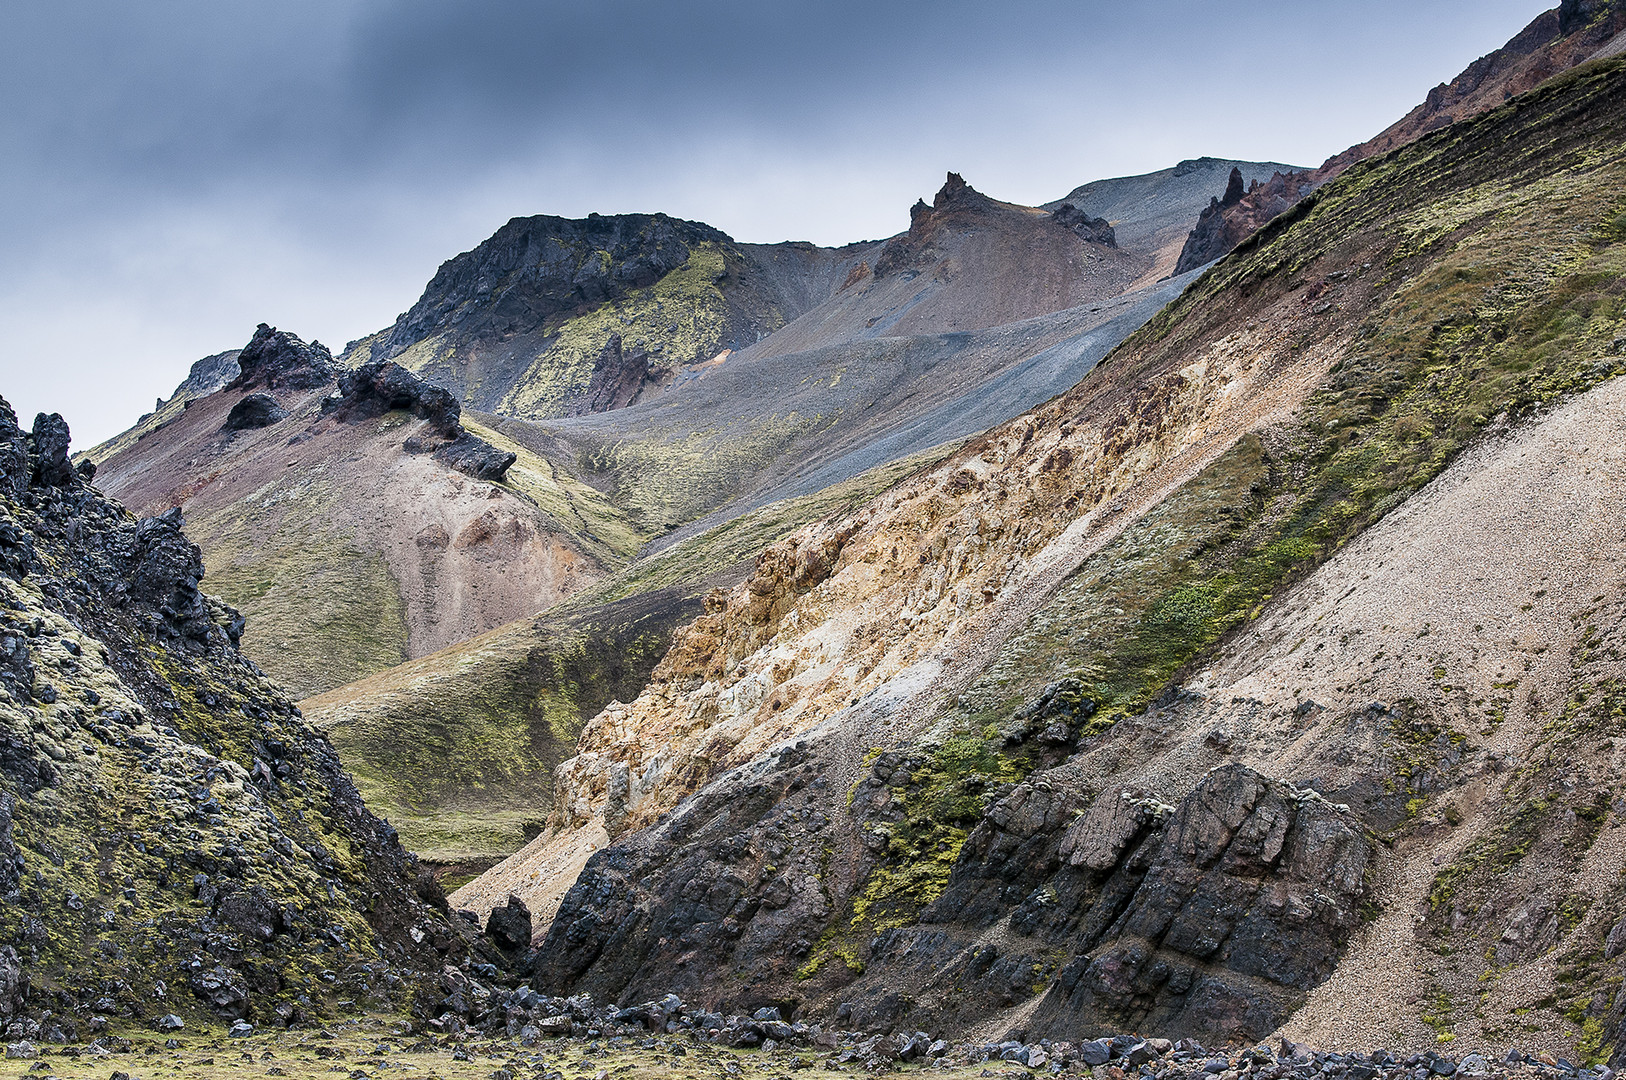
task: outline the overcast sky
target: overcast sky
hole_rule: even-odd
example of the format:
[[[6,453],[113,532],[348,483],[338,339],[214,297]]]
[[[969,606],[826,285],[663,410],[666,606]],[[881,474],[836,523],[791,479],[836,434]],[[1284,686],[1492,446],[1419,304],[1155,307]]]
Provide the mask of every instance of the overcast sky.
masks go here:
[[[260,320],[339,346],[389,323],[415,300],[436,267],[518,214],[659,211],[708,222],[745,241],[808,239],[828,245],[889,235],[908,226],[907,207],[955,169],[980,189],[1013,202],[1042,203],[1090,179],[1150,171],[1203,155],[1312,164],[1381,130],[1475,58],[1503,43],[1541,10],[1541,0],[1154,1],[786,0],[287,0],[255,4],[218,0],[0,0],[0,391],[28,422],[36,410],[62,411],[83,448],[128,426],[205,354],[244,344]]]

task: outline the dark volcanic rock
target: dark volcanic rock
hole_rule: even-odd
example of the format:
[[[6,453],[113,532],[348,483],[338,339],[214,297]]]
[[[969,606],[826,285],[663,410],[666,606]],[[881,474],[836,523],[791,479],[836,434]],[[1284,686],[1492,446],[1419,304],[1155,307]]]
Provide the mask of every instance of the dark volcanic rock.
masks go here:
[[[204,573],[199,551],[183,534],[179,510],[139,520],[65,471],[66,426],[49,416],[27,437],[0,401],[0,774],[0,1017],[49,1009],[67,1039],[90,1014],[146,1017],[166,993],[189,987],[201,1006],[225,1016],[259,1015],[278,994],[331,1004],[341,998],[401,1008],[450,962],[503,960],[477,933],[422,899],[415,888],[418,868],[389,827],[368,813],[330,746],[281,690],[236,651],[243,617],[199,588]],[[105,886],[87,885],[74,855],[93,848]],[[315,950],[337,972],[324,981],[306,961]],[[28,986],[50,985],[50,996],[26,997]]]
[[[240,389],[262,386],[268,389],[315,389],[333,381],[337,368],[328,349],[317,342],[306,343],[294,334],[278,330],[261,323],[249,343],[235,357],[240,372],[226,387],[230,389]]]
[[[944,892],[910,924],[846,946],[844,960],[817,962],[813,942],[852,917],[824,896],[835,867],[815,854],[843,847],[843,825],[785,801],[825,767],[818,748],[786,749],[770,760],[720,777],[654,827],[629,835],[593,857],[561,907],[534,959],[538,989],[558,993],[570,988],[628,1002],[652,997],[664,987],[720,1008],[751,1006],[751,994],[731,990],[719,971],[750,971],[757,995],[817,993],[809,973],[829,974],[854,1023],[872,1028],[966,1022],[1032,997],[1035,974],[1059,963],[1054,985],[1029,1024],[1031,1034],[1057,1038],[1135,1028],[1208,1039],[1258,1038],[1286,1019],[1308,989],[1327,978],[1357,920],[1371,850],[1358,822],[1329,803],[1236,765],[1214,770],[1174,807],[1147,794],[1108,789],[1079,816],[1079,792],[1043,772],[992,804],[959,852]],[[889,792],[928,764],[896,752],[880,755],[853,791],[860,864],[839,871],[859,891],[885,863],[884,849],[864,839],[889,826]],[[1008,917],[1012,933],[1002,945],[985,944],[988,929]],[[925,1014],[905,1000],[954,1002]],[[759,869],[762,851],[776,864],[768,876]]]
[[[367,363],[340,378],[338,396],[324,401],[322,410],[334,412],[341,420],[352,421],[375,417],[396,409],[406,410],[429,422],[433,431],[443,439],[453,440],[464,433],[460,422],[461,405],[450,391],[424,381],[410,371],[391,361],[377,361]]]
[[[1323,800],[1266,778],[1238,764],[1215,769],[1180,805],[1165,827],[1132,848],[1137,829],[1118,832],[1125,842],[1113,877],[1137,880],[1131,893],[1108,878],[1101,892],[1128,896],[1114,919],[1100,931],[1095,947],[1080,948],[1033,1022],[1041,1025],[1080,1015],[1148,1030],[1215,1039],[1241,1033],[1258,1038],[1280,1024],[1301,1003],[1303,992],[1326,980],[1358,920],[1371,851],[1359,823]]]
[[[241,430],[267,427],[284,419],[289,415],[271,396],[261,393],[255,393],[247,396],[232,407],[223,425],[225,430]]]
[[[492,909],[486,924],[485,932],[499,948],[506,952],[512,952],[530,947],[532,932],[532,920],[529,910],[518,897],[510,895],[506,903]]]
[[[340,421],[353,422],[379,416],[391,410],[403,409],[428,422],[429,432],[409,437],[404,445],[409,452],[433,452],[436,459],[454,469],[481,480],[500,481],[517,458],[514,453],[502,451],[464,430],[460,422],[461,405],[450,391],[427,382],[392,361],[372,361],[341,377],[338,392],[322,402],[322,412],[334,414]]]
[[[500,450],[474,435],[465,432],[450,443],[435,451],[435,458],[445,464],[476,479],[488,481],[500,481],[517,459],[516,453]]]
[[[29,441],[34,461],[33,479],[36,484],[51,487],[65,487],[74,484],[78,477],[68,457],[70,434],[68,426],[60,414],[36,414]]]
[[[1108,221],[1088,215],[1070,203],[1064,203],[1051,213],[1056,222],[1072,230],[1088,242],[1101,244],[1111,247],[1117,247],[1114,230]]]

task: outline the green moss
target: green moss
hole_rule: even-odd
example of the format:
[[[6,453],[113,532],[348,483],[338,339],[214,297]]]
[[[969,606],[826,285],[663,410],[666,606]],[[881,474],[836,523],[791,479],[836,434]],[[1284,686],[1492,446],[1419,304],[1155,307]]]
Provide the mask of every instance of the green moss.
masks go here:
[[[359,679],[405,661],[407,637],[404,606],[398,585],[381,555],[360,549],[350,538],[332,533],[312,535],[295,533],[294,523],[254,547],[227,541],[210,547],[207,586],[248,617],[242,651],[297,697]]]

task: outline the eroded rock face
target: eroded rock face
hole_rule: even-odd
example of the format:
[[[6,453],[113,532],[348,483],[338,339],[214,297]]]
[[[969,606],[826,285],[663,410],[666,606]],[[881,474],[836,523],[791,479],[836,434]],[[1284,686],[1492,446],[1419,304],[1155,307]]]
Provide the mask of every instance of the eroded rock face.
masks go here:
[[[859,973],[840,990],[853,1022],[877,1028],[908,1024],[964,1022],[1031,996],[1036,973],[1052,970],[1055,981],[1030,1022],[1034,1038],[1141,1029],[1206,1039],[1259,1038],[1281,1023],[1332,969],[1358,919],[1372,853],[1363,829],[1348,812],[1238,764],[1215,769],[1175,804],[1112,787],[1092,797],[1065,768],[1039,774],[992,805],[959,852],[945,890],[915,924],[884,930],[844,961]],[[535,959],[538,988],[573,986],[624,1001],[650,996],[659,985],[705,995],[720,1009],[757,1005],[750,989],[719,988],[706,975],[719,970],[814,971],[812,940],[841,930],[842,910],[821,883],[837,872],[874,883],[884,872],[893,793],[921,763],[885,753],[854,788],[855,822],[830,815],[809,782],[824,772],[830,745],[804,744],[716,781],[659,827],[595,855],[567,897]],[[998,946],[987,943],[989,930],[1007,920],[1011,931]],[[838,866],[852,846],[862,852],[856,865]]]
[[[333,381],[337,370],[330,351],[318,342],[306,343],[295,334],[278,330],[262,322],[249,343],[237,355],[238,375],[226,385],[228,389],[254,388],[304,390],[315,389]]]
[[[1358,920],[1372,854],[1359,822],[1317,796],[1268,779],[1238,764],[1216,769],[1154,830],[1136,844],[1137,829],[1119,829],[1114,835],[1124,839],[1112,876],[1098,885],[1102,896],[1128,895],[1119,914],[1093,941],[1083,940],[1040,1011],[1039,1022],[1063,1023],[1071,1016],[1211,1038],[1246,1032],[1256,1037],[1278,1026],[1298,1005],[1304,991],[1326,980]],[[1090,890],[1056,885],[1058,912],[1046,916],[1052,926],[1062,918],[1070,895],[1082,897]],[[1082,886],[1087,880],[1069,858],[1067,877]],[[1103,922],[1093,903],[1083,910],[1092,923]],[[1131,893],[1119,876],[1139,879]]]
[[[256,393],[247,396],[232,407],[223,426],[227,430],[243,430],[267,427],[286,418],[288,414],[271,395]]]
[[[1244,191],[1240,170],[1233,168],[1225,193],[1214,199],[1201,214],[1182,251],[1176,267],[1176,274],[1195,269],[1228,253],[1253,232],[1291,207],[1324,181],[1313,172],[1276,173],[1262,185],[1256,182]]]

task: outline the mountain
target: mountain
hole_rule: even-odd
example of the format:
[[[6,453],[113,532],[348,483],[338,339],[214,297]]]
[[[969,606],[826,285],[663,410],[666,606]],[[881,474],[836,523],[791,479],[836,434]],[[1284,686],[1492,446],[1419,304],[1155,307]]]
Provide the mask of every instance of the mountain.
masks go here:
[[[604,576],[607,565],[628,553],[637,541],[593,489],[558,476],[548,464],[488,432],[515,461],[497,476],[460,471],[443,435],[477,454],[492,447],[465,429],[455,399],[438,403],[443,415],[431,416],[416,378],[398,370],[400,385],[383,390],[340,368],[323,347],[263,326],[243,354],[255,365],[209,395],[185,399],[157,424],[92,452],[100,487],[148,516],[183,507],[190,535],[202,548],[211,583],[251,620],[244,651],[282,684],[301,697],[349,682],[529,614]]]
[[[1212,201],[1213,191],[1224,189],[1233,170],[1245,183],[1266,182],[1275,174],[1300,171],[1293,166],[1274,162],[1252,162],[1204,157],[1182,161],[1172,168],[1132,177],[1099,180],[1079,186],[1059,200],[1045,204],[1045,209],[1055,210],[1065,203],[1113,223],[1119,242],[1127,248],[1152,253],[1153,263],[1144,281],[1159,280],[1173,273],[1182,248],[1201,212]],[[1201,264],[1181,268],[1180,273]]]
[[[951,175],[932,202],[916,205],[910,230],[886,241],[825,250],[805,244],[738,245],[709,226],[653,215],[516,219],[476,249],[448,262],[396,325],[334,357],[281,331],[289,349],[320,351],[324,373],[308,386],[239,386],[236,352],[202,362],[161,409],[90,455],[105,490],[149,515],[183,506],[215,589],[248,616],[243,651],[310,704],[374,805],[387,809],[413,847],[442,864],[481,867],[516,850],[547,813],[550,772],[606,700],[582,688],[597,683],[633,697],[677,624],[694,615],[711,585],[736,583],[759,548],[895,475],[897,465],[964,440],[1065,390],[1190,279],[1138,286],[1157,266],[1134,202],[1158,220],[1195,198],[1200,163],[1135,180],[1108,201],[1112,223],[1075,208],[1036,209],[997,201]],[[469,477],[412,445],[432,423],[409,409],[329,410],[327,400],[352,365],[401,364],[454,391],[460,424],[516,459],[498,483]],[[627,625],[639,627],[624,677],[577,682],[552,635],[560,623],[532,618],[575,596],[562,632],[597,658],[624,645]],[[399,766],[406,732],[416,745],[444,747],[445,775]],[[275,399],[259,428],[230,423],[257,391]],[[693,286],[702,322],[655,320]],[[426,680],[454,690],[433,707],[395,687]],[[695,572],[674,582],[659,571],[667,552],[693,540],[675,559]],[[640,601],[627,588],[655,576],[666,583]],[[575,368],[560,350],[570,343],[593,362]],[[497,412],[463,409],[457,392]],[[545,409],[519,400],[557,392]]]
[[[366,809],[331,748],[278,686],[237,652],[243,617],[198,588],[204,567],[176,512],[138,519],[98,492],[68,458],[69,432],[60,415],[38,416],[27,434],[0,400],[0,1005],[13,1057],[29,1055],[28,1039],[87,1041],[115,1027],[248,1020],[266,1027],[313,1022],[359,1008],[404,1010],[432,991],[446,963],[503,961],[466,921],[449,915],[443,896],[388,827]]]
[[[1626,859],[1618,842],[1618,639],[1626,625],[1619,532],[1626,280],[1626,59],[1584,64],[1495,109],[1353,166],[1246,240],[1066,393],[990,431],[854,509],[819,520],[763,551],[745,582],[707,598],[633,701],[606,706],[556,773],[547,829],[525,850],[452,897],[478,906],[511,889],[553,917],[531,963],[537,987],[632,1003],[673,991],[717,1010],[773,1005],[874,1030],[976,1025],[1026,1041],[1135,1030],[1221,1041],[1285,1032],[1325,1044],[1387,1041],[1501,1053],[1510,1038],[1577,1061],[1620,1059]]]
[[[1555,75],[1589,59],[1626,46],[1626,5],[1616,0],[1563,0],[1559,7],[1542,13],[1503,47],[1475,61],[1449,83],[1442,83],[1430,91],[1424,102],[1375,137],[1328,159],[1316,170],[1280,172],[1262,181],[1236,174],[1223,198],[1216,197],[1191,232],[1174,269],[1178,273],[1195,269],[1227,253],[1251,233],[1319,186],[1363,159],[1394,150],[1427,133],[1496,108]],[[1235,189],[1240,182],[1249,183],[1246,192]]]

